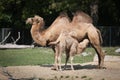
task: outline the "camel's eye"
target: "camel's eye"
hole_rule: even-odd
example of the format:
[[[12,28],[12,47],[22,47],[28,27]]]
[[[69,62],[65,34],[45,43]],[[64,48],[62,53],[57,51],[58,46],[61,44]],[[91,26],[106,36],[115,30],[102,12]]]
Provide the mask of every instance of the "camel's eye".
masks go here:
[[[31,18],[32,23],[33,22],[33,18]]]
[[[39,23],[39,19],[37,19],[36,22]]]

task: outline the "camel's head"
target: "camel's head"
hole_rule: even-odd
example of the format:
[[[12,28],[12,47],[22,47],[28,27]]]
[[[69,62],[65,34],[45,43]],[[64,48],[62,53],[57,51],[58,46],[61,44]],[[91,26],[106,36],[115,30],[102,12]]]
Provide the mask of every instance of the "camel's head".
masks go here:
[[[89,40],[88,39],[84,39],[83,41],[87,46],[89,42]]]
[[[89,42],[89,40],[87,39],[85,39],[79,43],[77,47],[77,51],[78,53],[82,53],[86,48]]]
[[[43,18],[37,15],[33,16],[35,17],[29,18],[26,20],[26,24],[28,24],[28,23],[33,25],[40,24],[42,26],[44,26],[44,22]]]
[[[89,42],[89,40],[87,39],[85,39],[78,44],[79,49],[81,49],[84,48],[82,49],[86,48]]]

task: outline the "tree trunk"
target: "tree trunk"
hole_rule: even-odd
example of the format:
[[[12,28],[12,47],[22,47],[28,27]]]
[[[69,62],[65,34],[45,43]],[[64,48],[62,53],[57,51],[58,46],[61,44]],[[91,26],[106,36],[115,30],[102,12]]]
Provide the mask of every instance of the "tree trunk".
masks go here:
[[[98,4],[99,0],[97,0],[93,1],[90,5],[91,12],[91,16],[93,19],[93,23],[96,27],[98,20]]]

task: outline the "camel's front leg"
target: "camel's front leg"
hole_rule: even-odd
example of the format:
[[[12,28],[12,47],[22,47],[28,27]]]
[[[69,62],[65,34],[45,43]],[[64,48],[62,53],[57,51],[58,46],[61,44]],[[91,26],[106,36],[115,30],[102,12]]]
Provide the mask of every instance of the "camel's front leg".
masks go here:
[[[55,69],[53,70],[58,70],[58,53],[55,53],[54,57],[55,57],[54,65]]]
[[[104,66],[104,60],[105,54],[103,52],[101,47],[99,46],[101,45],[94,45],[94,49],[96,50],[98,57],[98,68],[102,69],[106,69]]]
[[[54,52],[54,67],[53,65],[52,70],[58,70],[58,46],[55,46],[52,48]]]
[[[58,59],[59,70],[62,71],[61,64],[61,56],[59,54]]]

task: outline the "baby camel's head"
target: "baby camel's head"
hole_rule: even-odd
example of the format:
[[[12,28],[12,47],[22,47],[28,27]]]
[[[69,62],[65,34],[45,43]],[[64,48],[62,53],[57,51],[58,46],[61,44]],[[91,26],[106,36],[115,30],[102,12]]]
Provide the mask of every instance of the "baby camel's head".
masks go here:
[[[81,43],[86,44],[86,46],[89,42],[89,40],[88,39],[84,39]]]
[[[89,42],[89,40],[88,39],[84,39],[83,41],[78,44],[78,52],[80,52],[80,53],[84,51],[87,46]]]

